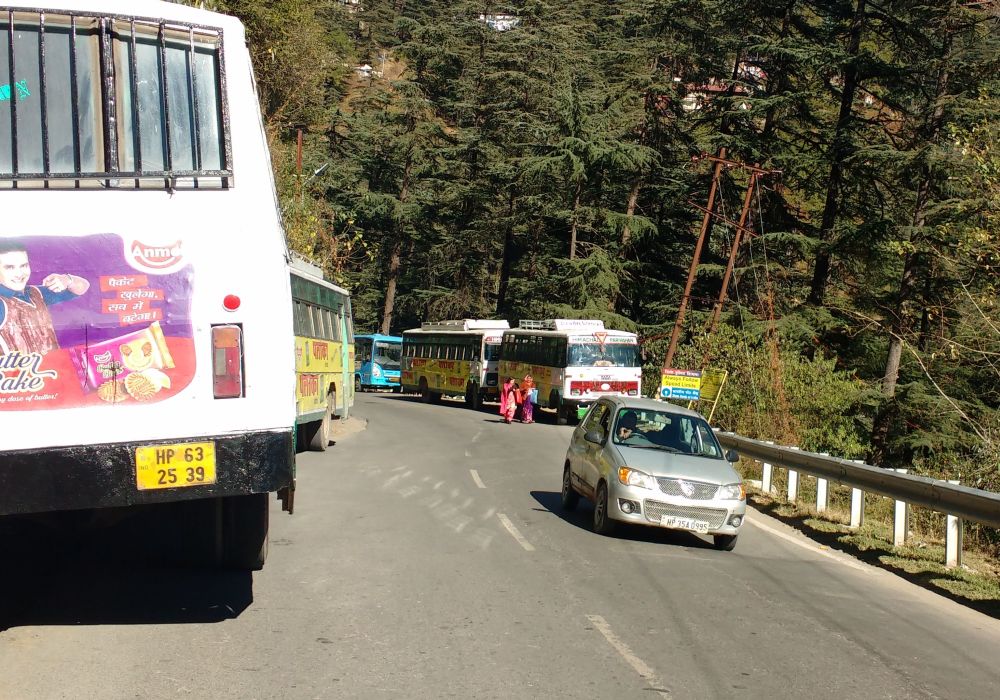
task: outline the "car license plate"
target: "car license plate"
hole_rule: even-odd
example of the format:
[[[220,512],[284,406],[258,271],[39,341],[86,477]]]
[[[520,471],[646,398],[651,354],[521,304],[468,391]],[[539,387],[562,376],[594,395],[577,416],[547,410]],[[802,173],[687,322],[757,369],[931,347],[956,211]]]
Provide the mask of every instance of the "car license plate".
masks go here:
[[[139,490],[146,490],[197,486],[216,483],[216,465],[215,442],[198,442],[136,447],[136,482]]]
[[[665,515],[661,517],[660,525],[664,527],[688,530],[702,533],[707,532],[709,524],[708,522],[685,518]]]

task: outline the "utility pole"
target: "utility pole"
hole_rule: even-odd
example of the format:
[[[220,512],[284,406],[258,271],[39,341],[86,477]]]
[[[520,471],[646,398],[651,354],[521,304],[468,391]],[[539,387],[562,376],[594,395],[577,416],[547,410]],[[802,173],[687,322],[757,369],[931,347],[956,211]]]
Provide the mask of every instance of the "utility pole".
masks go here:
[[[714,307],[710,324],[709,335],[715,331],[728,293],[728,288],[732,275],[741,240],[749,215],[754,190],[759,176],[757,172],[752,172],[749,181],[740,217],[737,223],[727,267],[723,278],[719,297]],[[746,231],[749,237],[750,231]]]
[[[663,368],[671,369],[683,323],[705,238],[713,219],[718,219],[726,224],[734,227],[736,231],[719,297],[714,307],[709,333],[715,330],[728,293],[728,289],[743,233],[750,237],[754,233],[746,227],[750,212],[754,190],[760,177],[781,172],[762,169],[756,164],[752,166],[726,159],[726,149],[722,148],[717,156],[708,156],[716,165],[706,207],[694,206],[704,212],[701,231],[694,253],[685,288],[679,307]],[[720,174],[723,167],[736,167],[750,171],[751,174],[740,217],[738,222],[733,222],[714,212],[714,203]]]
[[[724,165],[727,152],[725,146],[719,150],[719,156],[713,159],[716,163],[711,184],[708,200],[703,220],[686,283],[680,302],[677,316],[671,336],[666,357],[664,361],[663,369],[668,369],[672,367],[672,363],[680,333],[682,328],[687,305],[700,260],[702,249],[707,232],[711,224],[719,178]]]

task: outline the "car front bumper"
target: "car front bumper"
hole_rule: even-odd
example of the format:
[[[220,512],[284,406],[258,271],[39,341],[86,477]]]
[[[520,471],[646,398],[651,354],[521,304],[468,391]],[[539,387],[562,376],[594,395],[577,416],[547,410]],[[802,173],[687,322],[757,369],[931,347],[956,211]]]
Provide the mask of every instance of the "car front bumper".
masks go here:
[[[699,500],[667,495],[660,490],[623,485],[615,479],[609,487],[608,500],[608,516],[617,521],[671,529],[677,529],[714,535],[737,535],[745,522],[746,500],[715,499]],[[633,504],[633,512],[626,512],[623,508],[623,500]],[[685,520],[704,525],[704,527],[687,527],[683,524]],[[738,525],[733,524],[735,518],[739,518]]]

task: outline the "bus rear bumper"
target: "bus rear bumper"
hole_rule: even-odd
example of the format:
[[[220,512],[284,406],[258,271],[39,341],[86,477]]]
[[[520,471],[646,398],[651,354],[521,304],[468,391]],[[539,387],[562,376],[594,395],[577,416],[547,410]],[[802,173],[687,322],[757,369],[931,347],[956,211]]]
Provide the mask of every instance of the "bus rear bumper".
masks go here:
[[[292,430],[247,432],[237,435],[200,436],[167,441],[146,441],[0,452],[0,516],[98,508],[105,508],[271,492],[294,488],[294,444]],[[180,443],[215,442],[217,483],[177,488],[139,490],[136,483],[135,454],[138,447]]]

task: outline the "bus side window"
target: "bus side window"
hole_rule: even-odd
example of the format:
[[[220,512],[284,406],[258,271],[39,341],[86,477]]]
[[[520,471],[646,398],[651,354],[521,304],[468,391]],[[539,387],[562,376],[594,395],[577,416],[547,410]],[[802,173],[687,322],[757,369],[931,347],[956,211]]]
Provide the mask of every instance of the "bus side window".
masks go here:
[[[341,329],[341,323],[343,316],[343,307],[340,307],[338,311],[334,312],[328,309],[324,310],[324,314],[326,318],[326,322],[329,329],[329,339],[339,342],[342,338]]]

